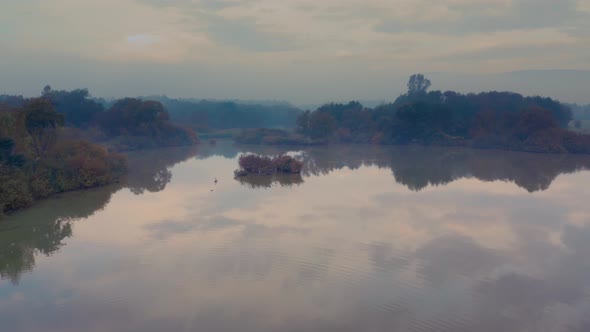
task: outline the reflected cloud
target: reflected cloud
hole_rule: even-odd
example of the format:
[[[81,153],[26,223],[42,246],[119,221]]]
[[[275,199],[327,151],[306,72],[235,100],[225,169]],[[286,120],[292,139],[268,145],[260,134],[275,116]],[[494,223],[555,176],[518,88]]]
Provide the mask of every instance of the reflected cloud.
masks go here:
[[[420,265],[417,272],[420,277],[422,277],[436,285],[441,286],[445,283],[456,279],[457,277],[478,279],[491,273],[502,264],[509,262],[509,256],[502,255],[494,250],[483,247],[468,237],[455,235],[450,235],[434,239],[419,249],[415,253],[415,259],[422,260],[426,263]]]
[[[202,232],[212,231],[244,225],[244,223],[238,220],[228,218],[221,216],[214,217],[199,218],[204,220],[196,221],[198,220],[188,221],[163,221],[159,223],[146,225],[145,228],[152,233],[153,237],[160,240],[168,238],[174,235],[191,233],[197,231],[204,231]]]

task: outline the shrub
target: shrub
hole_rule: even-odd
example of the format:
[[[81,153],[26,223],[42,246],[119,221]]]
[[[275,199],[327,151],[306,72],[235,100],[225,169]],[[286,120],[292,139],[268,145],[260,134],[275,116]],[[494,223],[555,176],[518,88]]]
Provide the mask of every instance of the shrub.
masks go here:
[[[257,174],[262,174],[267,175],[279,172],[284,173],[299,173],[302,171],[303,163],[290,156],[282,154],[274,157],[264,156],[260,156],[252,154],[241,155],[239,159],[239,165],[242,172],[236,172],[236,175]]]
[[[105,148],[83,141],[64,142],[58,146],[52,154],[49,162],[49,167],[54,175],[55,181],[53,185],[58,191],[66,191],[78,189],[94,187],[108,184],[114,182],[123,175],[126,169],[125,159],[121,156],[107,152]]]
[[[19,169],[0,164],[0,215],[9,212],[24,208],[33,203],[33,196],[29,188],[27,178],[24,172]]]
[[[278,172],[289,173],[301,173],[303,165],[303,163],[290,156],[286,155],[280,155],[272,159],[272,163],[275,168]]]

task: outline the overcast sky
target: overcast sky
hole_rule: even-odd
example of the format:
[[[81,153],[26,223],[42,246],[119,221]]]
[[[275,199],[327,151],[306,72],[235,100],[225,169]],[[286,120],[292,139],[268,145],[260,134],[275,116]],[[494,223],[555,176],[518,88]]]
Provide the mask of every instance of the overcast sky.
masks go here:
[[[94,95],[112,97],[155,94],[204,98],[278,99],[301,103],[351,99],[391,99],[401,92],[408,75],[415,72],[443,72],[475,75],[533,69],[557,69],[590,70],[590,0],[219,0],[2,0],[0,7],[0,93],[38,94],[46,83],[63,90],[86,86]],[[589,93],[579,93],[567,98],[583,101]],[[433,88],[445,89],[446,82],[435,82]]]

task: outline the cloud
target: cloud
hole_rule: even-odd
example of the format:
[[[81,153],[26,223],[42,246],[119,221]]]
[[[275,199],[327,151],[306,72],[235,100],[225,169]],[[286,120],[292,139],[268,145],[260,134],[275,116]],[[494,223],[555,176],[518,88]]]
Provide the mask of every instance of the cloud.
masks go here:
[[[207,30],[208,35],[212,40],[225,45],[237,47],[245,51],[264,52],[282,51],[287,50],[293,47],[291,36],[282,36],[266,31],[262,28],[252,19],[235,19],[237,20],[226,19],[220,16],[210,16],[207,20]]]
[[[577,11],[577,4],[575,0],[566,0],[557,2],[553,0],[525,0],[505,1],[483,0],[481,1],[448,1],[430,9],[426,9],[426,13],[416,19],[414,15],[397,20],[386,16],[378,26],[376,30],[391,33],[403,31],[416,31],[457,35],[485,33],[505,31],[555,28],[564,27],[581,18],[585,15]],[[419,1],[416,9],[422,6],[427,8],[432,6],[424,1]]]
[[[135,35],[129,36],[128,35],[127,40],[130,44],[143,45],[147,45],[155,43],[159,41],[159,37],[147,34],[137,34],[139,35]]]
[[[406,0],[135,0],[80,1],[74,0],[34,1],[28,0],[5,3],[0,15],[0,47],[17,60],[10,66],[22,76],[34,76],[29,68],[51,57],[74,59],[75,63],[90,62],[97,75],[104,71],[103,66],[142,64],[141,70],[131,75],[143,76],[145,72],[154,72],[154,77],[163,78],[169,65],[182,67],[186,73],[191,73],[188,84],[199,88],[222,81],[227,97],[273,98],[304,99],[304,102],[351,98],[369,99],[386,97],[385,92],[393,90],[398,79],[414,72],[503,72],[528,69],[590,69],[590,4],[588,0]],[[192,91],[183,78],[177,85],[166,83],[167,90]],[[256,84],[244,87],[243,75],[258,77]],[[46,82],[23,79],[23,84],[42,85]],[[120,85],[115,91],[134,90]],[[60,76],[56,68],[49,76]],[[96,82],[105,86],[111,83]]]
[[[588,0],[578,0],[577,5],[577,9],[582,12],[585,12],[590,13],[590,1]]]

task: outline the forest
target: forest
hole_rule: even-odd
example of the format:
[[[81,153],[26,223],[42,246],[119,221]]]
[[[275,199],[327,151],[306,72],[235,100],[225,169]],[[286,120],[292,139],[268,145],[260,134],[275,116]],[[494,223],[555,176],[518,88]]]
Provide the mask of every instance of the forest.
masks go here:
[[[61,91],[52,90],[48,85],[43,91],[41,97],[27,98],[20,96],[0,96],[0,184],[0,214],[9,213],[29,206],[35,201],[57,193],[100,186],[118,182],[126,174],[127,166],[126,158],[117,152],[149,148],[192,145],[198,142],[197,136],[192,130],[171,123],[168,112],[160,102],[126,98],[117,101],[108,109],[92,98],[87,90]]]
[[[590,153],[590,136],[568,130],[569,125],[572,120],[572,110],[568,106],[550,98],[538,97],[525,97],[519,94],[510,92],[490,92],[463,94],[451,91],[429,91],[431,83],[424,75],[416,74],[411,77],[408,83],[408,91],[397,98],[393,103],[381,105],[374,108],[367,108],[355,101],[344,104],[332,103],[321,106],[315,111],[305,111],[297,119],[295,133],[282,132],[246,131],[236,138],[241,143],[276,144],[290,144],[294,142],[307,145],[333,143],[412,144],[473,147],[478,148],[489,148],[550,153]]]

